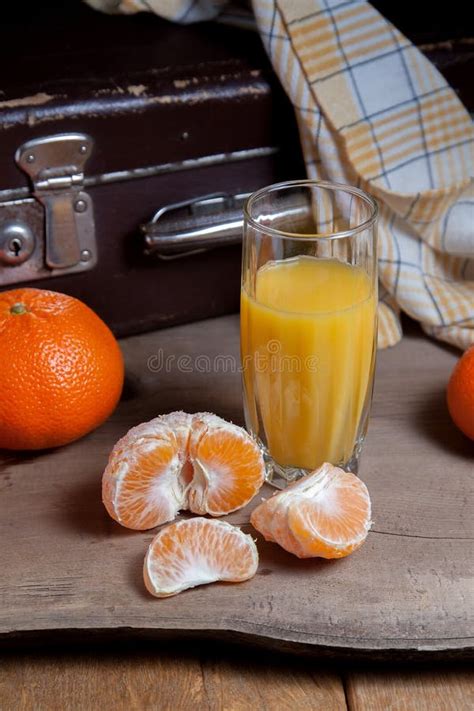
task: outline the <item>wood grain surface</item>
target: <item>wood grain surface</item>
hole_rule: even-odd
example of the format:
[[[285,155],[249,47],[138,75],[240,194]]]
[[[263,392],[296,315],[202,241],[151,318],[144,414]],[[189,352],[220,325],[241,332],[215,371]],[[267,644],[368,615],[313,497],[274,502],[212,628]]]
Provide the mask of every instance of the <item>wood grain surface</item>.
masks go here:
[[[236,422],[242,423],[240,376],[231,359],[215,361],[216,356],[231,356],[238,363],[238,318],[228,317],[126,339],[122,343],[127,363],[128,379],[124,397],[115,414],[104,426],[81,441],[55,451],[18,455],[3,453],[0,463],[0,526],[3,572],[0,588],[0,637],[29,631],[41,634],[58,630],[144,630],[151,634],[187,630],[222,636],[239,633],[254,641],[271,641],[317,650],[424,653],[468,653],[474,636],[472,610],[473,500],[470,496],[474,467],[474,446],[452,426],[444,402],[444,388],[457,355],[416,332],[406,336],[401,344],[379,355],[373,414],[360,472],[372,495],[375,526],[361,550],[343,561],[299,561],[272,544],[258,540],[261,561],[257,576],[246,584],[206,586],[163,601],[151,598],[144,590],[141,571],[144,554],[154,532],[137,533],[121,528],[108,517],[100,501],[100,477],[113,443],[133,425],[172,409],[213,411]],[[249,531],[249,510],[261,499],[260,494],[250,506],[228,518]],[[192,362],[180,370],[176,359],[189,354]]]
[[[472,671],[464,670],[446,670],[440,669],[436,671],[389,672],[383,671],[371,671],[350,673],[346,678],[347,707],[351,711],[471,711],[474,707],[474,688]]]
[[[4,711],[148,711],[469,711],[474,707],[473,687],[473,672],[465,667],[439,667],[435,669],[380,668],[376,671],[324,665],[296,657],[218,649],[189,647],[156,650],[145,644],[145,649],[91,649],[74,653],[33,652],[0,656],[0,708]]]
[[[311,669],[307,663],[257,658],[251,655],[246,660],[234,655],[225,655],[224,659],[205,651],[198,655],[188,655],[184,649],[180,654],[148,652],[91,654],[30,654],[1,659],[0,672],[0,708],[5,711],[94,711],[98,709],[120,711],[245,711],[250,709],[312,711],[316,710],[339,711],[346,708],[342,679],[336,671]]]

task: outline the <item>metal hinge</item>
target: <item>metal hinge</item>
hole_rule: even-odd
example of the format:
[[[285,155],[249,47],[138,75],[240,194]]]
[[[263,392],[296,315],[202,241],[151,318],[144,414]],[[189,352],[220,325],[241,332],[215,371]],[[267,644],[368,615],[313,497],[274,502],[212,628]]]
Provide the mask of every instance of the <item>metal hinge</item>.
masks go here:
[[[84,168],[93,148],[93,139],[87,135],[79,133],[67,133],[32,140],[24,144],[16,151],[15,158],[18,165],[32,179],[33,195],[44,207],[45,215],[45,242],[44,257],[47,268],[57,273],[64,273],[92,268],[97,260],[97,256],[92,199],[84,189]]]

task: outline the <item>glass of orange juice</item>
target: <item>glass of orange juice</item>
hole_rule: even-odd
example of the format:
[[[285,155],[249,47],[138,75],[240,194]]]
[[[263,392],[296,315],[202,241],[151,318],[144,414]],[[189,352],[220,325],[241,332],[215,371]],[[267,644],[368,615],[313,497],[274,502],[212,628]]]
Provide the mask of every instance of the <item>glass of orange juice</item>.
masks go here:
[[[241,298],[241,352],[246,426],[259,442],[266,460],[268,481],[281,488],[326,462],[357,472],[360,451],[366,432],[373,387],[377,325],[377,281],[376,238],[377,204],[369,195],[357,188],[333,183],[302,180],[273,185],[252,194],[244,206],[244,227]]]

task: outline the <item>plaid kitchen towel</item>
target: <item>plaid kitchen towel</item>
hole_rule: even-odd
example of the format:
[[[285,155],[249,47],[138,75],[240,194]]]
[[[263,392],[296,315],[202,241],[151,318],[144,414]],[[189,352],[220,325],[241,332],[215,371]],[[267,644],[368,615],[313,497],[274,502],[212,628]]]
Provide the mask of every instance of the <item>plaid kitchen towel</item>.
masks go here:
[[[401,337],[400,310],[419,321],[427,333],[464,349],[474,343],[474,203],[473,164],[474,128],[468,113],[443,77],[413,44],[367,2],[360,0],[253,0],[253,5],[258,27],[275,70],[295,108],[309,177],[357,185],[374,195],[380,204],[379,243],[379,269],[381,288],[379,311],[379,347],[394,345]],[[86,0],[95,7],[122,12],[152,10],[166,18],[183,22],[209,19],[217,15],[226,3],[213,0]]]

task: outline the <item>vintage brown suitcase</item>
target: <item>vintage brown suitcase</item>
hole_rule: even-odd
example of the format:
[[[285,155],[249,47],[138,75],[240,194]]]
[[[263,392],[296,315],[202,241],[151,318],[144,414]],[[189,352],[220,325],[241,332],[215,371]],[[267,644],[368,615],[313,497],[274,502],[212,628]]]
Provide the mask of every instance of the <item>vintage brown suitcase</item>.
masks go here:
[[[21,284],[49,288],[76,295],[91,306],[121,335],[233,311],[238,309],[240,258],[240,207],[245,194],[266,184],[305,175],[293,112],[269,65],[257,33],[210,23],[191,26],[172,25],[150,14],[111,17],[93,11],[78,0],[45,2],[2,9],[0,60],[3,71],[0,90],[0,290]],[[441,16],[435,8],[421,16],[388,0],[373,3],[429,54],[471,109],[474,54],[455,2],[449,16]]]
[[[258,35],[252,32],[208,23],[194,26],[177,26],[147,15],[129,17],[103,16],[77,1],[58,7],[48,2],[24,23],[12,18],[0,52],[2,64],[21,35],[22,53],[7,63],[11,70],[1,81],[0,110],[0,286],[7,289],[20,284],[60,290],[85,300],[121,335],[238,310],[240,253],[240,209],[244,195],[266,184],[304,174],[293,112],[270,68]],[[155,223],[144,232],[140,228],[155,216]],[[225,246],[208,250],[217,241]]]

